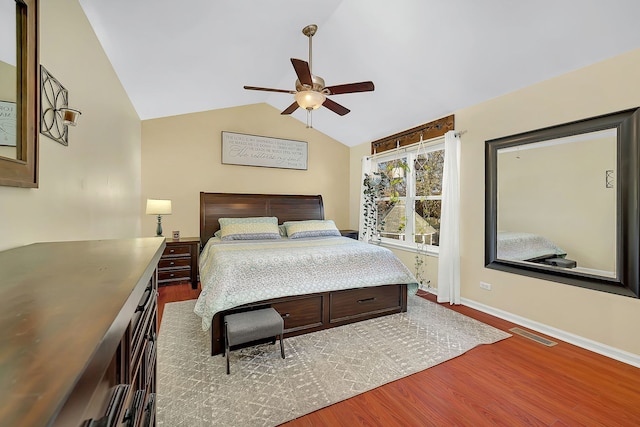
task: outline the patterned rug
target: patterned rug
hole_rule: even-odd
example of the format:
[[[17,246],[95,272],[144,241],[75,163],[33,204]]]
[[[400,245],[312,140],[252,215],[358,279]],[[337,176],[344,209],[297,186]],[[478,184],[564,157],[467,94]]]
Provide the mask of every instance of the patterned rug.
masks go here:
[[[231,352],[231,375],[227,375],[224,356],[209,356],[210,336],[201,330],[200,318],[193,313],[195,300],[172,303],[165,305],[158,341],[158,378],[157,421],[159,426],[169,427],[188,426],[274,426],[398,379],[428,368],[460,355],[478,345],[495,343],[511,335],[419,297],[410,295],[408,311],[309,334],[284,339],[286,359],[281,359],[278,345],[266,344]]]

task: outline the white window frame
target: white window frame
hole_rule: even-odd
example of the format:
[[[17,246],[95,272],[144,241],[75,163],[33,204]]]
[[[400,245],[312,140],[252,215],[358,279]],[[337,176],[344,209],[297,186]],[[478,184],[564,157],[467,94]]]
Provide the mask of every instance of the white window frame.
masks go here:
[[[430,152],[444,150],[444,142],[442,137],[436,139],[394,150],[388,153],[374,155],[371,162],[371,170],[377,173],[379,163],[389,162],[398,159],[406,158],[410,171],[406,176],[406,195],[398,198],[405,201],[405,218],[407,218],[404,232],[405,238],[404,240],[395,239],[381,236],[379,240],[383,245],[395,247],[412,251],[419,250],[431,254],[439,254],[439,246],[433,245],[416,243],[414,237],[415,213],[414,208],[416,199],[420,199],[416,195],[414,161],[419,154],[424,154]],[[442,194],[434,196],[432,195],[424,197],[427,200],[442,200]],[[390,201],[389,197],[376,198],[376,203],[379,201]]]

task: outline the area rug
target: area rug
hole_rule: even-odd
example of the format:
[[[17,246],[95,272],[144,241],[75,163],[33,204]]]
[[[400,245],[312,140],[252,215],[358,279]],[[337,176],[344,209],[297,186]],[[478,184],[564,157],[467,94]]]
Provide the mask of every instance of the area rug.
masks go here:
[[[286,359],[281,359],[278,345],[266,344],[231,352],[231,375],[226,375],[226,365],[224,356],[210,356],[210,335],[202,330],[200,318],[193,313],[195,300],[172,303],[165,305],[158,341],[157,424],[164,427],[235,426],[274,426],[454,358],[480,344],[491,344],[512,335],[416,296],[409,296],[408,312],[388,316],[290,338],[284,339]]]

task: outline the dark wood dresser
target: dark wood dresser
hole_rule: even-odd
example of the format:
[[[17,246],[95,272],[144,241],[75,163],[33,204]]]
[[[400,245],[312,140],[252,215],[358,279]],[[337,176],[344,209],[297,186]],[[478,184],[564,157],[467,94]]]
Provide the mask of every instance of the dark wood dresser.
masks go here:
[[[339,230],[342,236],[351,238],[357,240],[358,240],[359,232],[356,230],[350,230],[346,229],[344,230]]]
[[[166,246],[158,266],[158,282],[160,286],[175,284],[186,282],[190,282],[193,289],[197,289],[198,283],[198,258],[200,241],[200,237],[188,237],[179,239],[166,239]]]
[[[157,307],[157,265],[165,246],[163,237],[113,240],[39,243],[0,252],[0,425],[19,427],[61,426],[68,427],[131,426],[155,426]]]

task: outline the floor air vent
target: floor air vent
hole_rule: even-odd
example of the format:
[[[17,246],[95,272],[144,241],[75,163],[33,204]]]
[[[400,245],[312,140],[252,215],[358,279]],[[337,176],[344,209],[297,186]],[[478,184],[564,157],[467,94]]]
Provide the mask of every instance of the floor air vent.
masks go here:
[[[542,337],[530,332],[517,327],[509,329],[509,331],[522,336],[530,339],[542,344],[546,346],[553,346],[557,344],[557,343]]]

